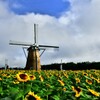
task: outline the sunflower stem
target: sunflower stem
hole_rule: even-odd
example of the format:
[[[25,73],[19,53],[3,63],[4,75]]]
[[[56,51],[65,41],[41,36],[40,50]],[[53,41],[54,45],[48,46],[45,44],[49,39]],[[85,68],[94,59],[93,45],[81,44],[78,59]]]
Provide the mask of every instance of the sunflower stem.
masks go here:
[[[22,88],[24,92],[24,81],[22,84],[23,85]]]

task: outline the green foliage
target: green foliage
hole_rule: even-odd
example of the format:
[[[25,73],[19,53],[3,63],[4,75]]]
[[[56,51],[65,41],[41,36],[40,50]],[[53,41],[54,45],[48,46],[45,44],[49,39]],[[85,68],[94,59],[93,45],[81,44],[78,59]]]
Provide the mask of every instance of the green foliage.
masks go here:
[[[24,100],[26,96],[30,91],[37,95],[38,96],[43,100],[99,100],[100,98],[100,70],[89,70],[79,71],[81,70],[75,71],[70,71],[72,70],[66,71],[61,71],[53,70],[55,71],[48,70],[50,71],[43,70],[45,71],[24,70],[19,70],[21,71],[15,70],[0,70],[0,100]],[[15,76],[20,72],[21,73],[27,73],[27,74],[30,78],[30,74],[32,77],[32,75],[36,77],[37,78],[26,80],[28,81],[22,82]],[[91,89],[95,92],[90,92],[89,89]],[[78,97],[75,95],[78,93],[80,93]],[[76,88],[76,90],[73,90],[72,87]],[[77,90],[77,88],[80,88],[80,91]],[[41,81],[40,76],[40,74],[42,79]],[[99,93],[99,97],[98,95]],[[61,81],[58,81],[59,80]]]

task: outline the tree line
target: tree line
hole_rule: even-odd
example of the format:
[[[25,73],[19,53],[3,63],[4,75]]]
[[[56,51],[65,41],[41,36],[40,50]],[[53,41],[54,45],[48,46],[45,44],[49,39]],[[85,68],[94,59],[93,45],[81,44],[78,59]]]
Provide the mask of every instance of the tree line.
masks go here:
[[[41,69],[44,70],[62,70],[60,69],[65,70],[85,70],[89,69],[87,70],[93,69],[100,70],[100,62],[78,62],[80,63],[68,62],[70,63],[65,63],[59,64],[61,63],[56,63],[45,65],[41,65]],[[7,69],[23,70],[25,69],[20,67],[10,68],[10,67]],[[5,67],[1,67],[0,69],[5,69]],[[62,65],[62,69],[61,67]]]
[[[58,69],[56,70],[61,70],[61,65],[62,67],[62,69],[65,70],[81,70],[94,69],[100,70],[100,62],[80,62],[78,63],[70,62],[68,63],[62,63],[62,65],[57,63],[47,65],[43,65],[41,68],[41,69],[46,70],[53,70]]]

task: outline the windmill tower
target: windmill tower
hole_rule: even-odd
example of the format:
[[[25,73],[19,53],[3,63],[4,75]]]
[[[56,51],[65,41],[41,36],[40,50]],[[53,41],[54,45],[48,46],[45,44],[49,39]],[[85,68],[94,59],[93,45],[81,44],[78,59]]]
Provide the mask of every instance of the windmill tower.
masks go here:
[[[5,59],[5,70],[9,68],[8,63],[8,59]]]
[[[40,57],[44,52],[46,49],[47,48],[60,48],[58,46],[54,46],[44,45],[38,45],[37,42],[37,31],[36,33],[37,26],[38,25],[34,24],[34,43],[28,43],[22,42],[12,41],[11,40],[9,44],[12,45],[20,45],[24,47],[22,48],[27,48],[28,54],[27,58],[26,56],[27,62],[26,60],[26,65],[25,69],[29,70],[27,69],[41,70]],[[42,50],[42,52],[40,55],[39,51]]]

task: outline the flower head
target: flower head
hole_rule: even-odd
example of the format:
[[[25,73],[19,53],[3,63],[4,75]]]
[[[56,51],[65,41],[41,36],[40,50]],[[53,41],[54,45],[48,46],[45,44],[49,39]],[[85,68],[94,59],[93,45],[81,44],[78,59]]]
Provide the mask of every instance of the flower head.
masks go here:
[[[33,75],[30,75],[30,80],[35,80],[37,78]]]
[[[42,100],[40,97],[35,94],[33,94],[35,93],[30,91],[27,95],[26,94],[25,100]]]
[[[86,82],[91,85],[92,84],[92,80],[90,80],[86,79]]]
[[[42,82],[44,81],[44,78],[40,75],[39,77]]]
[[[2,79],[3,78],[0,78],[0,82]]]
[[[66,88],[63,88],[63,91],[66,91]]]
[[[65,85],[63,81],[62,80],[58,80],[58,81],[63,87]]]
[[[97,92],[91,89],[88,89],[90,93],[91,92],[94,96],[100,96],[100,94]]]
[[[16,80],[12,82],[15,84],[19,84],[19,82],[20,81]]]
[[[76,83],[80,83],[80,79],[79,78],[75,78],[76,82]]]
[[[23,73],[18,73],[16,76],[17,80],[21,82],[26,82],[30,79],[28,75],[29,74]]]
[[[85,76],[89,76],[88,75],[86,72],[83,72],[84,77]]]
[[[72,86],[72,90],[76,93],[75,96],[75,97],[79,97],[82,91],[80,88],[81,87],[76,87]]]

